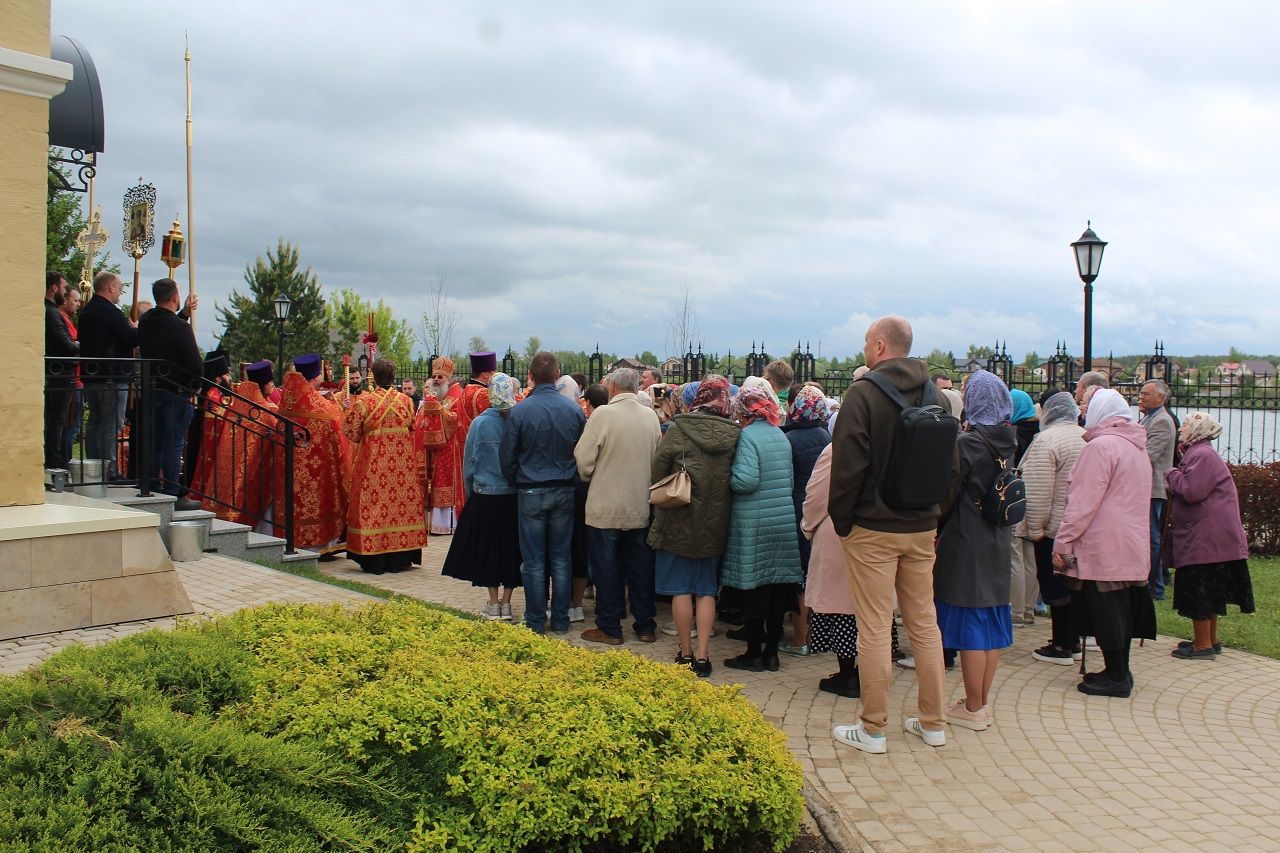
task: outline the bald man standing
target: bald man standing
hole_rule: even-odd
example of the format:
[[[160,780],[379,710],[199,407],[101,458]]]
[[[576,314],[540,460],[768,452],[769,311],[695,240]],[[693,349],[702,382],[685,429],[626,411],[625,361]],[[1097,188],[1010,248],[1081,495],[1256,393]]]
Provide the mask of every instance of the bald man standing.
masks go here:
[[[833,736],[839,742],[876,755],[888,751],[885,737],[892,672],[890,641],[895,592],[916,660],[919,716],[905,719],[903,729],[935,747],[944,745],[944,664],[933,594],[934,543],[940,510],[937,504],[905,509],[898,485],[889,481],[901,405],[877,383],[886,380],[909,407],[940,404],[925,361],[908,357],[913,342],[911,326],[904,318],[891,316],[876,320],[866,332],[864,353],[870,372],[847,391],[833,436],[829,515],[845,549],[858,625],[858,656],[861,684],[861,720],[855,724],[834,726]],[[958,470],[952,434],[951,470],[925,472],[927,480],[939,480],[943,494]]]

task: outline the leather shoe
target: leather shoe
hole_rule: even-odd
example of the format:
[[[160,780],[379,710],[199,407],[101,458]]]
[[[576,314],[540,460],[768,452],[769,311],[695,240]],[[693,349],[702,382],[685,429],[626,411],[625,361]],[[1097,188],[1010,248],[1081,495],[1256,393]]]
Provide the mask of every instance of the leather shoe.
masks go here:
[[[193,511],[202,509],[202,504],[198,501],[185,498],[177,498],[173,507],[175,511]]]
[[[860,683],[855,669],[855,674],[848,678],[841,678],[838,673],[819,681],[819,690],[847,698],[860,698]]]
[[[656,636],[654,632],[650,631],[651,632],[636,632],[636,636],[639,641],[646,643],[652,643],[656,642]]]
[[[744,654],[725,660],[723,665],[727,668],[755,672],[762,672],[766,670],[765,658],[762,656],[749,656]]]
[[[1087,695],[1107,696],[1117,698],[1130,698],[1134,683],[1131,675],[1124,680],[1113,680],[1103,672],[1099,677],[1089,680],[1085,680],[1076,686],[1078,691]]]
[[[621,637],[614,637],[605,633],[604,631],[598,628],[593,628],[582,632],[581,638],[589,642],[603,643],[609,645],[622,645],[624,641]]]
[[[729,639],[739,641],[747,641],[746,633],[744,628],[735,628],[727,631],[725,636]]]
[[[771,672],[777,672],[780,668],[780,661],[778,655],[774,654],[775,655],[767,655],[763,656],[763,660],[765,669]]]

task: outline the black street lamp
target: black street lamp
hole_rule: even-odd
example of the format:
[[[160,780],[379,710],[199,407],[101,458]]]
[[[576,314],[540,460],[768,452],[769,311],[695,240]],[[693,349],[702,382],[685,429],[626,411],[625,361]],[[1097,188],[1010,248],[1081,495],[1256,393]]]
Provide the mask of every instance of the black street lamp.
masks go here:
[[[273,304],[278,325],[279,341],[277,368],[277,385],[282,385],[283,381],[284,361],[284,348],[286,335],[285,328],[292,306],[292,302],[286,294],[282,293],[275,298]]]
[[[1093,284],[1098,275],[1103,254],[1107,243],[1099,239],[1091,227],[1089,220],[1086,228],[1079,240],[1070,244],[1075,252],[1078,273],[1084,284],[1084,371],[1092,370],[1092,306]]]

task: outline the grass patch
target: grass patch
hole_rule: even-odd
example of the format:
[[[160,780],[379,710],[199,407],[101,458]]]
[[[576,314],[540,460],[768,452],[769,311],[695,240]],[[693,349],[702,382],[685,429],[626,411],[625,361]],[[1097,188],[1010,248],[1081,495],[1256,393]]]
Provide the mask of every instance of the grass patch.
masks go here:
[[[1242,615],[1232,606],[1228,616],[1219,618],[1219,640],[1227,647],[1251,652],[1280,660],[1280,557],[1253,557],[1249,563],[1256,608],[1255,614]],[[1173,593],[1170,587],[1164,601],[1156,602],[1157,621],[1160,633],[1187,639],[1192,638],[1192,622],[1173,611]]]

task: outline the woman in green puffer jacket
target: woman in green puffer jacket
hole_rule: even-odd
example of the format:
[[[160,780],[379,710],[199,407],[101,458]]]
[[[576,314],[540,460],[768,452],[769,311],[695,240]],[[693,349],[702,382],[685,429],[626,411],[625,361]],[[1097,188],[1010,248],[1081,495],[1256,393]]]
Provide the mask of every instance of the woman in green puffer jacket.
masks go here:
[[[721,563],[721,585],[743,590],[744,628],[748,647],[743,654],[725,661],[725,667],[759,672],[779,669],[778,650],[785,614],[796,608],[797,586],[802,580],[794,507],[792,503],[793,473],[791,444],[779,428],[781,417],[777,404],[760,388],[744,388],[734,401],[734,416],[742,428],[731,472],[730,485],[733,493],[728,542]]]

